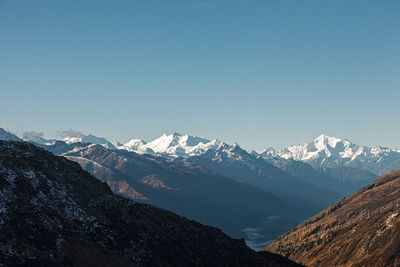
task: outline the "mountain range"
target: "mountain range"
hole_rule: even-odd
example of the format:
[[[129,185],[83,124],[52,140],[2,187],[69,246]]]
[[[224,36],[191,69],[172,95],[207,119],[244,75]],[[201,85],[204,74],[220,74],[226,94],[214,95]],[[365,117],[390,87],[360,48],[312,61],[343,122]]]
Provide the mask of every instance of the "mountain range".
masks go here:
[[[211,149],[212,150],[217,148],[222,142],[218,140],[213,140],[211,141],[202,137],[199,137],[187,135],[182,135],[176,132],[169,135],[164,134],[160,137],[148,143],[144,141],[139,139],[135,139],[131,140],[122,147],[119,148],[125,149],[129,151],[134,151],[139,153],[156,154],[161,156],[174,158],[178,157],[182,157],[198,155],[202,154]]]
[[[77,164],[63,157],[56,156],[31,144],[12,141],[0,141],[0,266],[7,266],[297,266],[296,264],[278,255],[267,252],[255,252],[246,246],[243,240],[230,238],[219,230],[179,216],[156,207],[138,203],[114,194],[108,186],[85,171]]]
[[[367,170],[348,166],[342,161],[333,159],[334,155],[344,157],[342,151],[357,147],[348,141],[322,135],[307,146],[310,153],[295,159],[282,152],[271,149],[258,153],[245,151],[238,144],[230,145],[218,140],[209,140],[205,138],[174,133],[169,135],[164,135],[148,143],[139,139],[133,139],[124,144],[92,135],[72,134],[62,140],[34,138],[35,134],[24,135],[25,140],[78,163],[87,171],[108,184],[114,192],[140,202],[154,205],[174,212],[185,217],[218,227],[233,237],[245,237],[248,244],[255,249],[259,249],[302,221],[312,216],[341,198],[354,192],[374,181],[379,176]],[[382,157],[376,158],[375,166],[396,166],[396,157]],[[309,163],[305,159],[320,159],[326,157],[318,165]],[[338,162],[328,167],[324,166],[323,162]],[[21,139],[8,133],[7,140],[11,137]]]
[[[280,232],[284,231],[283,227],[291,227],[301,219],[290,206],[273,194],[245,183],[241,183],[233,179],[211,171],[198,164],[174,161],[161,157],[150,155],[143,155],[123,150],[111,150],[98,145],[89,145],[91,146],[73,150],[63,155],[69,159],[77,162],[86,170],[101,180],[107,182],[115,192],[140,202],[151,204],[174,212],[178,214],[222,229],[233,237],[245,237],[242,230],[249,226],[257,226],[271,216],[280,216],[291,223],[282,225],[276,231],[277,226],[270,228],[276,230],[271,232],[267,238],[272,239]],[[261,206],[260,203],[269,203]]]
[[[368,184],[380,175],[400,167],[400,150],[391,148],[358,146],[347,140],[322,135],[309,143],[302,143],[296,146],[290,146],[280,151],[270,148],[257,152],[251,150],[250,154],[264,159],[269,163],[298,178],[344,195],[348,195]],[[64,141],[68,144],[72,145],[78,142],[82,143],[99,144],[110,149],[124,150],[144,154],[155,155],[174,159],[201,156],[210,151],[214,151],[227,144],[219,140],[209,140],[203,137],[184,135],[178,133],[166,134],[150,142],[139,139],[132,139],[124,144],[91,135],[76,134],[72,132],[71,136],[64,136]],[[55,144],[56,140],[52,139],[48,140],[41,138],[39,143],[33,138],[23,139],[41,145]],[[340,175],[338,179],[333,176]]]
[[[124,144],[91,135],[67,136],[62,140],[49,140],[27,133],[23,138],[31,144],[0,128],[0,143],[0,240],[9,240],[0,244],[0,255],[10,264],[33,264],[45,262],[49,265],[70,264],[83,264],[87,262],[118,263],[122,266],[170,265],[178,266],[206,264],[240,266],[286,266],[295,264],[284,257],[308,266],[396,266],[400,264],[399,248],[400,212],[399,207],[400,189],[400,168],[378,178],[375,173],[396,166],[398,149],[358,147],[349,141],[322,135],[309,144],[302,144],[278,151],[270,148],[260,152],[248,152],[236,144],[232,146],[221,141],[177,134],[165,135],[149,143],[136,138]],[[242,241],[228,237],[215,228],[201,225],[191,220],[218,227],[233,238],[244,237],[248,246],[256,250],[266,246],[259,254],[247,248]],[[178,246],[167,255],[162,254],[176,241]],[[157,242],[156,235],[173,237]],[[189,219],[183,218],[159,208],[169,210]],[[214,253],[223,253],[224,257],[218,259]],[[170,228],[166,222],[174,222],[174,228]],[[218,244],[208,241],[216,239]]]
[[[279,157],[286,159],[291,159],[304,162],[315,168],[324,168],[351,167],[361,169],[380,175],[387,173],[400,167],[400,149],[389,148],[380,146],[370,147],[357,145],[347,140],[324,135],[321,135],[310,143],[302,143],[298,145],[291,146],[279,151],[272,148],[265,149],[257,154],[266,159],[270,158]]]
[[[232,145],[222,144],[215,150],[209,150],[205,153],[201,155],[177,159],[185,162],[196,163],[209,169],[215,172],[235,179],[238,181],[252,185],[265,191],[273,193],[292,207],[301,210],[303,214],[311,215],[339,199],[341,195],[337,193],[296,178],[269,163],[261,158],[258,158],[244,150],[238,144]]]
[[[297,145],[292,145],[281,150],[277,150],[270,147],[260,151],[251,151],[250,153],[261,157],[267,160],[275,158],[291,159],[309,164],[314,168],[327,168],[350,167],[365,170],[375,174],[380,175],[396,169],[400,167],[400,149],[383,147],[382,146],[368,147],[355,144],[348,140],[325,135],[321,135],[309,143],[303,142]],[[203,137],[199,137],[188,135],[182,135],[176,132],[168,135],[164,134],[158,138],[149,142],[139,139],[132,139],[125,144],[92,135],[78,135],[64,136],[63,141],[70,144],[79,142],[84,143],[99,144],[111,149],[120,149],[136,152],[140,154],[149,154],[172,158],[196,156],[204,154],[209,150],[214,150],[225,143],[217,139],[213,140],[209,140]],[[55,143],[54,139],[48,140],[40,137],[40,140],[27,136],[24,140],[42,144],[46,144]]]

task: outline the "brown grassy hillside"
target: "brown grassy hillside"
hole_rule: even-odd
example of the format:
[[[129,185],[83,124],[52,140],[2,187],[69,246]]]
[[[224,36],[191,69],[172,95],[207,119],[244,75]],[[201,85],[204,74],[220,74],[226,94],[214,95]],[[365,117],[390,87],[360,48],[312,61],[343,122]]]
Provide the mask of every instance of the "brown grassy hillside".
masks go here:
[[[348,197],[344,198],[315,216],[299,225],[295,228],[264,249],[287,256],[294,261],[310,266],[400,266],[400,260],[400,173],[400,168],[379,178],[374,182]]]

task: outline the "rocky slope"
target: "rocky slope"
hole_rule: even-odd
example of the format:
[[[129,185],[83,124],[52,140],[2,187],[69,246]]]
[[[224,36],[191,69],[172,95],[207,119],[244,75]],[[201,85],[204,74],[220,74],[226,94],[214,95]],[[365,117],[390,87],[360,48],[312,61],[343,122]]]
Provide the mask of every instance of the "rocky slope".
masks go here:
[[[252,154],[268,159],[279,157],[285,159],[291,159],[304,162],[316,169],[321,168],[327,168],[350,167],[365,170],[378,175],[381,175],[393,170],[400,168],[400,149],[379,146],[371,147],[357,145],[348,140],[325,135],[321,135],[313,141],[307,143],[303,142],[297,145],[288,146],[282,150],[276,150],[270,147],[259,152],[253,151]],[[85,135],[70,129],[70,130],[60,132],[64,137],[64,141],[69,144],[78,143],[76,142],[84,143],[99,144],[110,149],[120,149],[136,152],[140,154],[148,154],[161,156],[169,158],[200,156],[210,150],[216,150],[220,145],[227,145],[219,140],[209,140],[205,138],[188,135],[182,135],[176,132],[168,135],[164,134],[160,137],[147,143],[139,139],[133,139],[124,144],[114,141],[92,135]],[[48,140],[43,138],[41,133],[29,132],[25,132],[23,140],[43,144],[53,144],[56,140],[52,139]],[[0,140],[4,130],[0,128]]]
[[[379,178],[353,195],[343,199],[295,228],[264,249],[287,256],[291,259],[309,266],[400,266],[400,209],[399,205],[400,191],[400,168]]]
[[[0,141],[0,266],[211,266],[294,266],[292,262],[272,253],[256,253],[245,246],[242,240],[231,239],[216,228],[205,226],[178,216],[170,212],[147,205],[137,203],[113,194],[108,186],[84,171],[78,164],[57,156],[27,143]]]

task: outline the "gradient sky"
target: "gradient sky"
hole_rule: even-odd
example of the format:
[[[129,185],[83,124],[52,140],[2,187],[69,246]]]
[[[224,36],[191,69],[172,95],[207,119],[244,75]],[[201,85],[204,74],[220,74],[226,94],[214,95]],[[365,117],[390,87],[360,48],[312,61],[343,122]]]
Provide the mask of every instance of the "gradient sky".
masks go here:
[[[57,131],[69,128],[124,142],[131,138],[150,140],[166,132],[178,132],[220,139],[230,143],[236,142],[249,149],[259,149],[270,146],[279,148],[302,141],[310,141],[322,133],[348,139],[363,145],[382,145],[400,147],[400,0],[372,1],[324,0],[312,1],[222,0],[62,1],[0,0],[0,126],[18,133],[29,130],[42,131],[47,138],[56,136]]]

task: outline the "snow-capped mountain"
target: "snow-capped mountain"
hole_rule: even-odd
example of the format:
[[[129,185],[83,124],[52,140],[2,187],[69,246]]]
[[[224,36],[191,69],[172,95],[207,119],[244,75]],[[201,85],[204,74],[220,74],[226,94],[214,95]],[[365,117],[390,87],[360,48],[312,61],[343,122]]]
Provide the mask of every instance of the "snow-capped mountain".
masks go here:
[[[150,155],[141,155],[134,152],[129,152],[121,150],[110,150],[98,145],[93,145],[82,150],[64,154],[68,159],[76,161],[86,170],[101,180],[107,182],[114,191],[140,202],[151,204],[177,212],[185,217],[197,219],[210,225],[218,225],[236,237],[244,237],[242,230],[249,225],[264,223],[266,215],[282,215],[296,225],[297,215],[291,216],[293,211],[286,203],[279,199],[273,194],[225,176],[219,175],[195,163],[183,162]],[[273,239],[278,232],[274,232],[263,241]],[[276,227],[282,228],[283,224]],[[288,226],[287,220],[284,224]]]
[[[293,207],[300,208],[308,207],[308,216],[317,210],[325,207],[342,197],[339,193],[333,192],[321,187],[294,177],[287,173],[272,165],[262,158],[256,155],[252,155],[242,148],[238,144],[232,145],[222,143],[215,149],[210,149],[203,154],[190,157],[174,159],[177,161],[181,161],[189,163],[196,163],[218,173],[245,183],[250,184],[267,192],[271,192]]]
[[[78,143],[82,141],[82,137],[71,136],[67,136],[65,137],[64,137],[62,141],[63,141],[68,144]]]
[[[145,147],[143,146],[147,144],[147,142],[141,139],[132,139],[126,143],[122,145],[117,146],[117,149],[124,150],[131,152],[135,152],[141,154],[148,154],[153,155],[157,154],[150,148]]]
[[[166,157],[174,158],[179,157],[200,155],[204,153],[210,149],[216,149],[222,142],[218,140],[213,140],[211,141],[202,137],[191,136],[186,134],[187,135],[182,135],[176,132],[168,135],[164,134],[160,137],[150,142],[146,143],[143,141],[138,139],[134,139],[130,141],[124,145],[127,151],[134,151],[141,154],[155,154],[160,155]]]
[[[169,158],[173,158],[198,155],[202,154],[211,149],[216,149],[222,142],[218,140],[213,140],[211,141],[202,137],[198,137],[189,135],[182,135],[176,132],[168,135],[164,134],[160,137],[148,143],[140,139],[132,139],[124,144],[106,139],[106,138],[97,137],[93,135],[71,136],[66,136],[63,140],[66,144],[82,143],[98,144],[110,149],[126,150],[130,152],[135,152],[141,154],[146,154],[157,155]]]
[[[280,157],[286,159],[291,159],[308,163],[315,168],[325,167],[330,168],[346,166],[362,169],[378,174],[383,174],[400,167],[400,150],[378,146],[374,147],[361,146],[353,143],[347,140],[325,135],[321,135],[310,143],[301,143],[298,145],[290,146],[280,151],[269,148],[259,153],[263,158],[268,159],[275,157]]]
[[[91,134],[87,135],[77,136],[65,136],[63,140],[65,143],[70,144],[78,143],[89,144],[98,144],[103,146],[109,149],[117,149],[124,148],[124,146],[118,142],[112,141],[110,141],[105,138],[95,136]]]
[[[298,145],[291,146],[279,151],[270,147],[260,152],[251,152],[252,155],[260,156],[265,159],[270,160],[277,157],[305,162],[316,168],[327,168],[350,167],[361,169],[380,175],[391,171],[400,167],[400,149],[396,149],[379,146],[373,147],[361,146],[353,143],[347,140],[325,135],[321,135],[309,144],[303,142]],[[71,130],[61,132],[64,137],[63,141],[68,144],[82,143],[83,144],[98,144],[110,149],[124,150],[141,154],[148,154],[162,156],[168,158],[189,157],[202,155],[209,151],[214,151],[221,147],[224,143],[218,139],[212,140],[201,137],[187,135],[182,135],[178,133],[164,134],[160,137],[150,142],[146,142],[140,139],[132,139],[128,142],[124,144],[95,136],[91,134],[87,135]],[[41,133],[27,132],[27,136],[24,132],[23,140],[37,143],[43,145],[54,145],[57,139],[44,139]],[[11,134],[1,128],[0,135],[0,139],[7,139],[18,140],[16,136]]]
[[[298,266],[277,255],[253,252],[242,240],[230,238],[220,230],[179,216],[171,212],[152,206],[129,200],[111,192],[111,188],[82,169],[78,164],[40,149],[31,144],[4,141],[0,141],[0,266],[7,266],[195,266]],[[284,208],[289,217],[292,210],[284,203],[273,196],[251,187],[236,183],[227,177],[212,175],[192,175],[192,179],[168,170],[169,180],[176,181],[179,176],[182,183],[192,183],[192,186],[182,186],[183,190],[193,190],[181,195],[188,201],[175,195],[176,203],[198,217],[209,217],[210,222],[214,218],[240,229],[242,225],[253,225],[254,217],[262,223],[268,215],[281,214]],[[97,145],[106,155],[118,153]],[[96,169],[103,168],[94,162],[82,159],[78,161],[96,165]],[[172,197],[166,196],[162,203],[167,206],[174,194],[170,193]],[[198,180],[203,180],[204,190],[197,190]],[[204,197],[199,199],[194,196],[203,191]],[[239,199],[238,195],[248,195],[247,199]],[[152,190],[154,194],[161,192],[157,188]],[[152,188],[149,183],[142,186]],[[260,201],[269,205],[259,205]],[[151,180],[151,174],[145,181]],[[218,185],[220,191],[214,191]],[[232,190],[226,192],[227,187]]]
[[[131,140],[124,144],[126,150],[134,151],[139,149],[141,147],[147,143],[143,140],[139,139],[131,139]]]
[[[239,162],[244,165],[248,166],[252,169],[256,169],[255,163],[256,158],[245,150],[241,148],[238,144],[231,145],[224,143],[220,143],[215,150],[211,150],[205,153],[204,154],[204,158],[208,158],[215,162],[229,164],[229,162],[235,162],[235,163]]]

